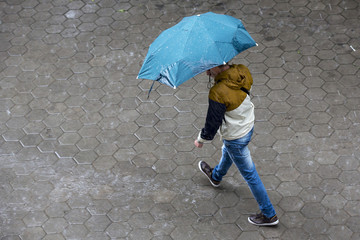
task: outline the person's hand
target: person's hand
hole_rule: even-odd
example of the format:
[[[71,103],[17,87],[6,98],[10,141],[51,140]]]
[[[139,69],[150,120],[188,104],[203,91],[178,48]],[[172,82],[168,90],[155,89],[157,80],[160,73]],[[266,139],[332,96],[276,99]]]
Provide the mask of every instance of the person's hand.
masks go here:
[[[199,141],[195,140],[194,143],[197,148],[202,148],[203,147],[203,143],[201,142],[197,142]]]

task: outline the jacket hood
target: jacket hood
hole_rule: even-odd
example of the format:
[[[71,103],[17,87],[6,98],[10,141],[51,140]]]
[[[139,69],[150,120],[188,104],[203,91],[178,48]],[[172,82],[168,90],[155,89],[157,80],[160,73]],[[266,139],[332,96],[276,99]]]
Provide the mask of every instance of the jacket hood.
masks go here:
[[[248,90],[250,90],[253,80],[251,75],[247,67],[241,64],[239,65],[230,65],[230,68],[218,74],[215,78],[215,84],[221,82],[231,89],[239,90],[244,87]]]

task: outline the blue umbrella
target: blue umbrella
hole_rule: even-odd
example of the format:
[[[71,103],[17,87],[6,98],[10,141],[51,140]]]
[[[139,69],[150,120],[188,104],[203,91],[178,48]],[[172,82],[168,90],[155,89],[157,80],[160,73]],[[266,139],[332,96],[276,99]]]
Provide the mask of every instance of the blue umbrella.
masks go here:
[[[245,29],[241,21],[231,16],[209,12],[207,13],[183,18],[179,23],[161,33],[150,46],[146,57],[138,75],[138,78],[154,80],[174,88],[195,76],[211,68],[224,64],[241,52],[256,45],[256,43]]]

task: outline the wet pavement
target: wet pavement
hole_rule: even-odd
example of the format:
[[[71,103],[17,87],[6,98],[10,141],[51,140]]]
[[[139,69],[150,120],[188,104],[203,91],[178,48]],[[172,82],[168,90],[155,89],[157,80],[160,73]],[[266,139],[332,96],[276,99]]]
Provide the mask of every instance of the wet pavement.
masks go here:
[[[1,0],[0,8],[0,239],[8,240],[61,239],[170,239],[174,240],[205,239],[360,239],[360,80],[360,3],[356,0],[327,0],[319,1],[297,0],[210,0],[206,1],[136,0],[131,1],[119,0]],[[259,45],[240,54],[231,62],[246,64],[254,75],[254,85],[251,93],[256,109],[255,132],[250,147],[254,161],[280,218],[280,224],[274,228],[252,226],[247,221],[248,215],[258,211],[257,205],[240,174],[233,165],[219,189],[214,189],[196,167],[199,160],[207,160],[213,167],[221,156],[221,143],[218,137],[201,149],[195,149],[193,141],[204,124],[207,107],[207,78],[204,74],[196,76],[175,90],[156,83],[149,99],[147,95],[152,82],[135,79],[150,43],[164,30],[180,21],[183,17],[209,11],[227,14],[242,19],[247,29]]]

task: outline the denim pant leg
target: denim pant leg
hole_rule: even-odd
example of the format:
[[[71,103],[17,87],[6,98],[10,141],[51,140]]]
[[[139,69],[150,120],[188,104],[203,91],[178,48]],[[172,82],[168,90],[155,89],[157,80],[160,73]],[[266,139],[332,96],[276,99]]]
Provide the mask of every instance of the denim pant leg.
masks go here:
[[[257,172],[254,164],[251,157],[250,152],[248,148],[248,144],[251,138],[253,131],[242,138],[230,141],[224,140],[223,152],[223,156],[220,162],[224,161],[225,164],[219,164],[215,169],[213,176],[217,177],[219,174],[222,178],[223,175],[217,173],[226,173],[230,166],[229,162],[234,162],[237,167],[248,185],[257,202],[262,213],[267,217],[273,217],[276,213],[274,208],[270,201],[265,188]],[[225,151],[225,159],[223,160],[224,156]]]
[[[224,176],[225,176],[231,166],[233,162],[229,155],[225,145],[223,145],[222,150],[222,155],[221,159],[219,163],[214,169],[212,173],[212,178],[217,181],[221,181],[223,177]]]

